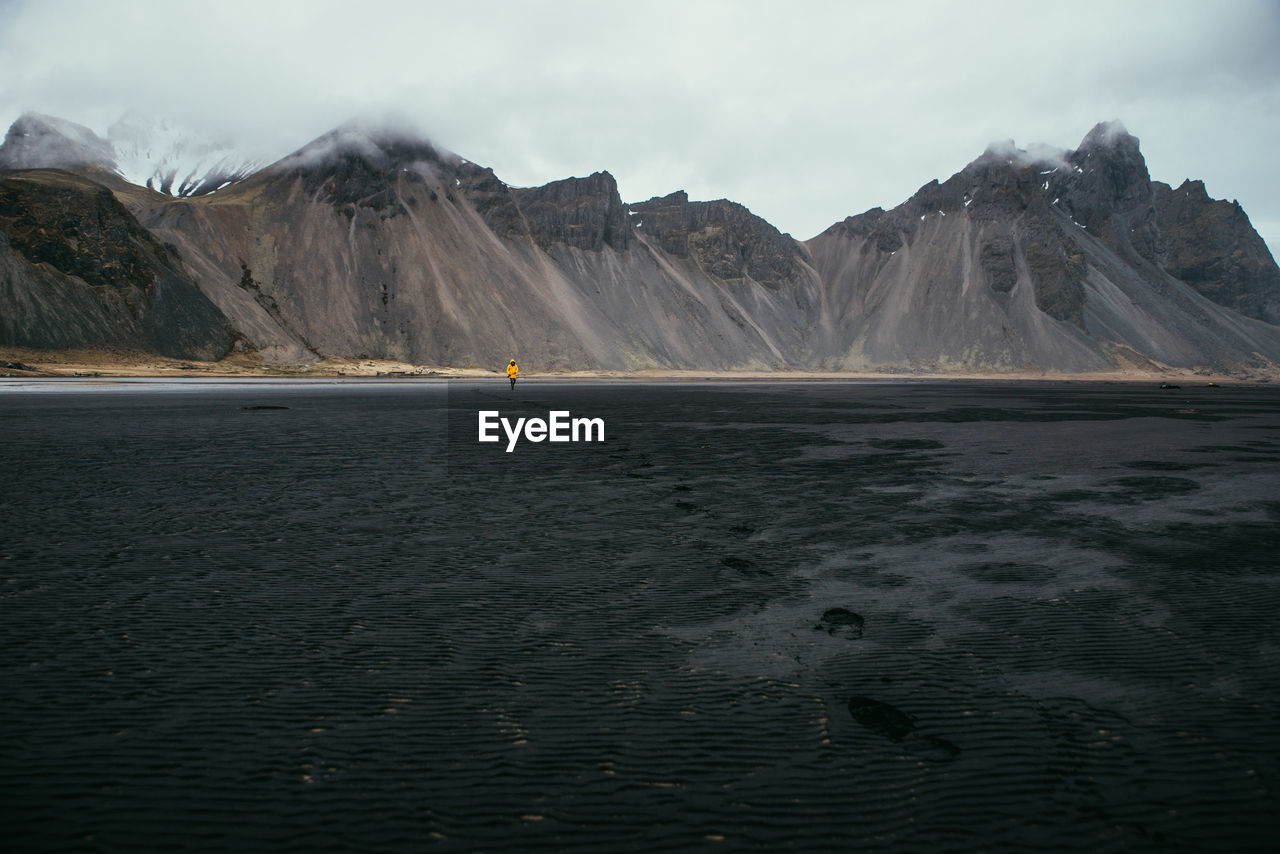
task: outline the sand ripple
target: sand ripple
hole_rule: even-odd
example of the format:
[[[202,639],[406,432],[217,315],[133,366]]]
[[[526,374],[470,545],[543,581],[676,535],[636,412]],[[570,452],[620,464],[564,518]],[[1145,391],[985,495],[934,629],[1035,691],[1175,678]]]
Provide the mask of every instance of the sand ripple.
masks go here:
[[[564,387],[529,383],[516,400],[487,387],[132,393],[7,397],[1,410],[0,589],[4,737],[0,741],[0,815],[18,849],[478,850],[634,850],[789,848],[800,850],[1011,851],[1246,850],[1275,839],[1280,762],[1276,636],[1280,411],[1274,390],[1240,388],[1182,389],[1192,403],[1131,387],[970,384]],[[509,455],[470,442],[478,400],[536,411],[559,407],[607,418],[608,443]]]

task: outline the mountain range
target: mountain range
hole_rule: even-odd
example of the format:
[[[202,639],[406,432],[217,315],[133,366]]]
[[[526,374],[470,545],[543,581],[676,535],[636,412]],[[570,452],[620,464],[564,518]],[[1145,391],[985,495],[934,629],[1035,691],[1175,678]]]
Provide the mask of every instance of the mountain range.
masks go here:
[[[117,348],[214,361],[237,349],[285,365],[333,356],[395,359],[418,364],[495,367],[514,357],[530,369],[786,369],[909,372],[1071,372],[1184,369],[1239,375],[1275,374],[1280,360],[1280,270],[1238,203],[1211,199],[1198,180],[1175,187],[1151,179],[1137,140],[1116,121],[1097,125],[1074,150],[994,144],[948,180],[928,182],[899,207],[854,215],[800,242],[730,200],[691,201],[684,191],[627,204],[607,171],[523,189],[409,131],[350,122],[265,168],[246,162],[226,147],[185,145],[186,160],[147,140],[148,126],[126,123],[105,139],[71,122],[28,113],[11,126],[0,149],[0,346],[35,348]]]

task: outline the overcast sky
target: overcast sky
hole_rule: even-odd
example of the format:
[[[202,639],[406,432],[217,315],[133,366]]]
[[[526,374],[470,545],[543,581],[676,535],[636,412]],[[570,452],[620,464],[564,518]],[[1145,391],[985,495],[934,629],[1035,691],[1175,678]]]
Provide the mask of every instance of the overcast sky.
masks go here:
[[[946,179],[1000,138],[1073,148],[1097,121],[1119,118],[1140,140],[1153,178],[1176,184],[1189,177],[1204,179],[1211,196],[1238,200],[1280,256],[1280,0],[1021,2],[853,2],[849,0],[653,0],[618,2],[457,0],[447,3],[410,0],[156,2],[116,0],[0,0],[0,121],[6,127],[25,109],[70,119],[102,132],[127,109],[162,115],[232,138],[247,151],[278,158],[353,116],[397,111],[418,123],[437,144],[492,169],[506,182],[522,187],[605,169],[616,177],[625,202],[685,189],[693,200],[731,198],[801,240],[871,206],[893,207],[933,178]]]

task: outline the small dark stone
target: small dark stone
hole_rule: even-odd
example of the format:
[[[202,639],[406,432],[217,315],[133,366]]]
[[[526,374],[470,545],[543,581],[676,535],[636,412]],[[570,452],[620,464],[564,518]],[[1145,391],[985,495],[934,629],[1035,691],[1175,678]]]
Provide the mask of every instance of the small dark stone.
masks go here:
[[[858,638],[862,637],[865,620],[862,616],[843,608],[832,608],[824,612],[819,624],[816,629],[825,631],[832,636],[838,635],[850,638]]]
[[[924,740],[927,752],[936,754],[935,758],[953,758],[959,756],[962,752],[961,748],[947,739],[935,736],[928,736]]]
[[[855,721],[871,731],[895,741],[899,741],[915,729],[915,721],[910,715],[888,704],[864,696],[853,696],[848,702],[848,708]]]

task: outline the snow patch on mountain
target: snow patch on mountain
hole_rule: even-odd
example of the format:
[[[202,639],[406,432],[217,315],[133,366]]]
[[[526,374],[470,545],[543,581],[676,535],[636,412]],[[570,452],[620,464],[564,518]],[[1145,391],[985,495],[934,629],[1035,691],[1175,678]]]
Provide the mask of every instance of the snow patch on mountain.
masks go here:
[[[29,111],[11,125],[0,148],[0,169],[94,169],[117,173],[127,181],[175,197],[203,196],[241,180],[259,170],[265,161],[247,156],[225,141],[212,141],[196,131],[166,119],[147,117],[136,113],[127,115],[111,126],[105,139],[84,125]]]
[[[107,139],[114,153],[119,174],[130,182],[175,197],[185,197],[205,195],[244,179],[262,167],[262,162],[245,156],[226,141],[211,141],[192,129],[166,119],[130,113],[108,128]]]

